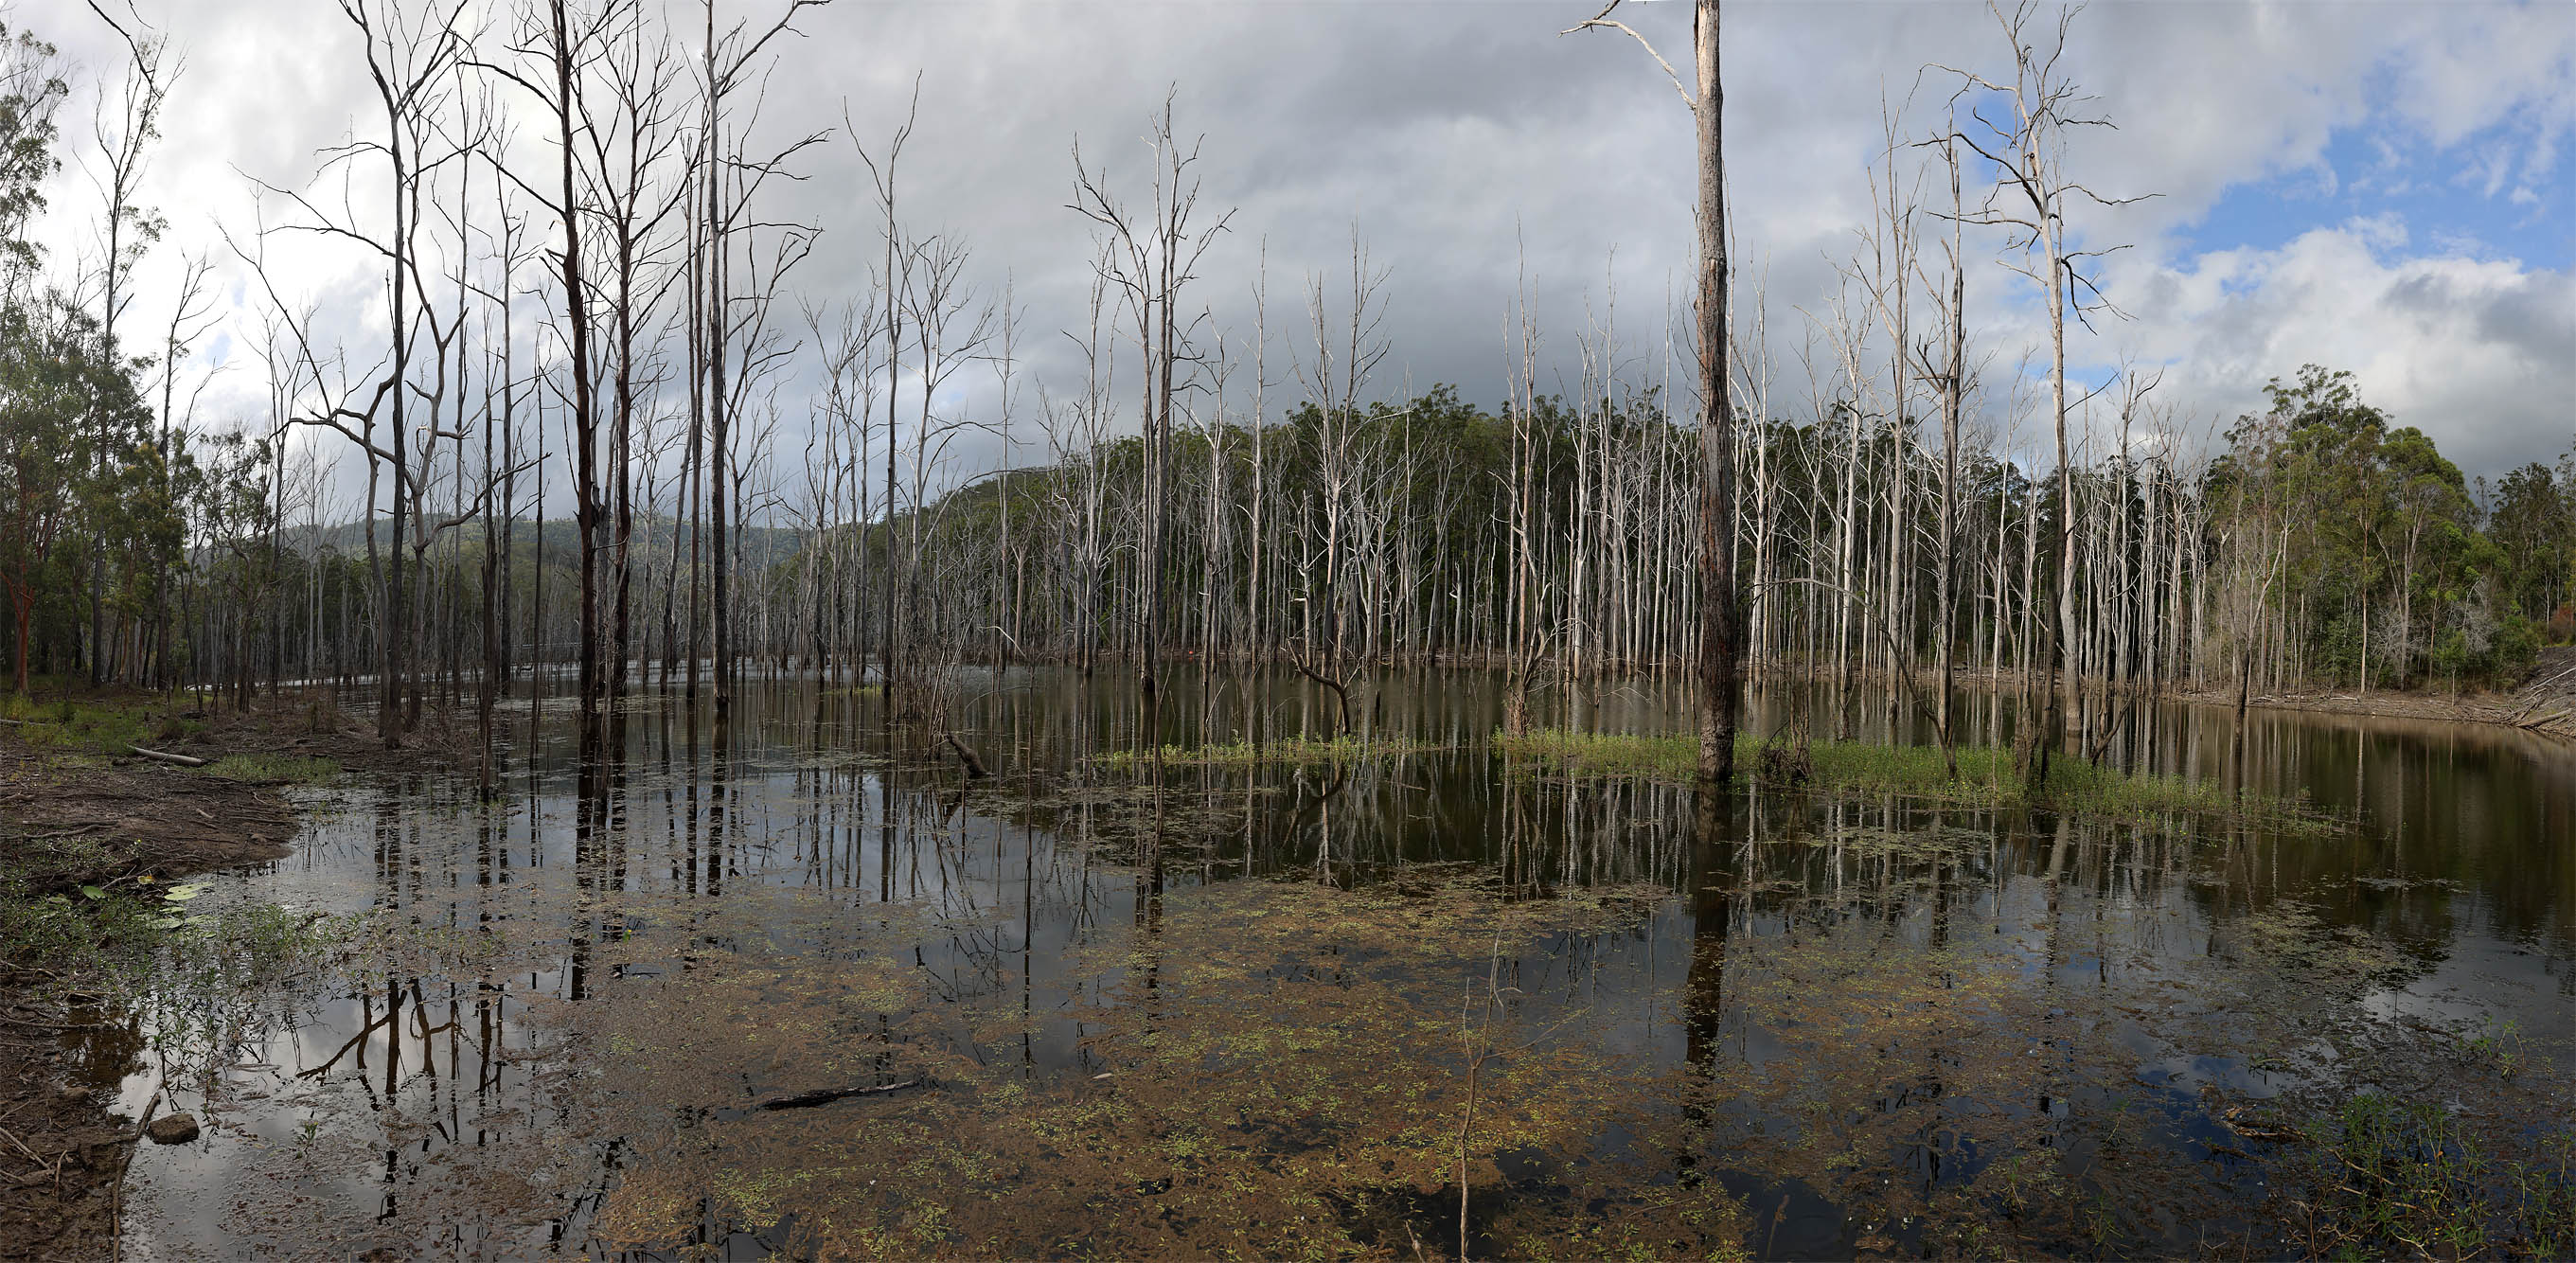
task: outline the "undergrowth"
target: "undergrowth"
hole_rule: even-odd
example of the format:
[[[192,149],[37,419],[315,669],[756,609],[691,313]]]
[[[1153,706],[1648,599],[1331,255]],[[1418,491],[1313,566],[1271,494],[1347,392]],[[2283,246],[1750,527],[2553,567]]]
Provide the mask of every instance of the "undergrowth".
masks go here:
[[[26,867],[13,862],[0,870],[0,955],[11,970],[48,977],[63,988],[88,994],[135,995],[179,975],[233,981],[265,976],[346,936],[355,928],[351,919],[304,914],[270,903],[243,903],[200,912],[195,902],[211,888],[204,882],[159,882],[146,874],[48,892],[32,887]]]
[[[136,745],[180,740],[203,730],[203,722],[174,715],[157,715],[143,705],[80,701],[69,697],[42,701],[11,694],[0,701],[0,717],[11,721],[11,730],[26,745],[36,748],[51,747],[113,755],[125,755]]]

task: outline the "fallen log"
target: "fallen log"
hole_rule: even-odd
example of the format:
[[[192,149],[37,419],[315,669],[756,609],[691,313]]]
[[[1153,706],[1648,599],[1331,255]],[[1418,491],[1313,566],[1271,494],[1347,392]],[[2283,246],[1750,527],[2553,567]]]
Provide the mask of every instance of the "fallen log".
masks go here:
[[[208,765],[211,760],[194,756],[152,750],[138,745],[130,748],[133,754],[150,759],[185,767],[200,767]]]
[[[754,1108],[769,1111],[818,1106],[853,1097],[888,1093],[919,1086],[918,1079],[883,1085],[816,1090],[773,1098],[761,1102]]]

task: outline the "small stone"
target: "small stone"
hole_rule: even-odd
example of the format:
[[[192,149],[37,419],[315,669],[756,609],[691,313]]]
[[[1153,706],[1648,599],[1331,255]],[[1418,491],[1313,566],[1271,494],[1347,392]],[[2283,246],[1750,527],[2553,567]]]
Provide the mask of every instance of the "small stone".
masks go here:
[[[182,1144],[196,1139],[200,1133],[200,1125],[192,1114],[178,1113],[157,1118],[146,1127],[147,1135],[158,1144]]]

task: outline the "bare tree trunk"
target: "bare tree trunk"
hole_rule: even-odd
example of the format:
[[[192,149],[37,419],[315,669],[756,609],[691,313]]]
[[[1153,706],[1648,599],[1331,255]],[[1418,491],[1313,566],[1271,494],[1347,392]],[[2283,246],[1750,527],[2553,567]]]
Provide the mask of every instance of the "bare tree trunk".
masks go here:
[[[1698,0],[1695,25],[1699,151],[1698,334],[1701,379],[1700,620],[1699,777],[1710,787],[1723,786],[1731,776],[1737,716],[1738,637],[1733,540],[1733,421],[1727,360],[1728,269],[1725,214],[1718,0]]]
[[[1947,358],[1941,375],[1943,390],[1943,459],[1940,498],[1936,581],[1938,680],[1936,723],[1949,774],[1957,775],[1952,705],[1956,614],[1953,587],[1956,557],[1958,434],[1964,400],[1964,261],[1960,238],[1963,203],[1956,147],[1944,146],[1953,197],[1950,286],[1945,320],[1948,335]]]

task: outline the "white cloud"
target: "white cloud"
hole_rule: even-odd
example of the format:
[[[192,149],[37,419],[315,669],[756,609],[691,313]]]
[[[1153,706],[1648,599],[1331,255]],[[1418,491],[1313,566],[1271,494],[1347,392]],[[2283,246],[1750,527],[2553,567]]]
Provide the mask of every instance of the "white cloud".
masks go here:
[[[2431,436],[2465,471],[2489,471],[2548,455],[2567,442],[2576,419],[2576,289],[2568,273],[2528,269],[2516,261],[2451,255],[2395,256],[2387,222],[2358,222],[2306,232],[2277,250],[2216,252],[2183,265],[2121,278],[2132,292],[2146,294],[2122,340],[2173,368],[2167,390],[2220,417],[2260,409],[2262,381],[2311,362],[2354,371],[2365,399]]]

